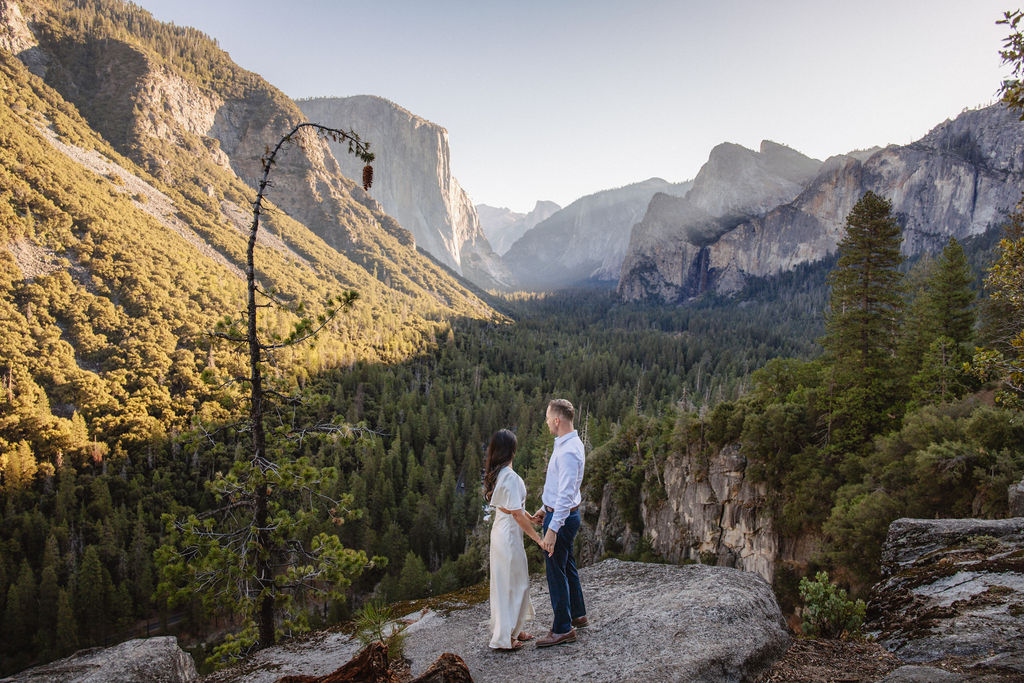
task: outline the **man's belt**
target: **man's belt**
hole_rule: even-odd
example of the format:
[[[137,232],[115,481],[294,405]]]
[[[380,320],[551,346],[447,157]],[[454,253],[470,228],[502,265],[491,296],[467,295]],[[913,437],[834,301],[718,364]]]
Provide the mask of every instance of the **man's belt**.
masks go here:
[[[543,507],[546,512],[554,513],[554,509],[550,506],[544,505]],[[569,510],[570,513],[575,512],[579,509],[580,505],[577,505]]]

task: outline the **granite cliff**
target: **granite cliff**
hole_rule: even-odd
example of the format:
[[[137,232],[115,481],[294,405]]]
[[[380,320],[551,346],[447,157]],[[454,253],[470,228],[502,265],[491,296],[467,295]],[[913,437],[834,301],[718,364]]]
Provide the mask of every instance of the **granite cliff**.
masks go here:
[[[677,303],[710,290],[727,293],[739,290],[748,276],[766,276],[790,270],[798,264],[820,260],[834,252],[842,235],[846,214],[868,189],[889,199],[904,228],[903,251],[909,255],[940,249],[951,237],[966,238],[998,225],[1002,216],[1018,202],[1024,183],[1024,124],[1001,105],[970,111],[943,123],[915,143],[832,157],[803,180],[790,175],[789,199],[781,192],[752,189],[766,200],[746,206],[738,205],[745,193],[736,191],[730,178],[743,172],[707,172],[731,159],[716,159],[714,152],[697,179],[708,178],[704,196],[721,198],[709,212],[688,196],[677,203],[657,196],[634,231],[617,290],[627,300],[654,299]]]
[[[690,189],[690,182],[673,184],[659,178],[651,179],[616,189],[602,191],[579,199],[557,212],[528,231],[505,253],[504,259],[518,287],[529,289],[549,289],[593,280],[611,282],[617,281],[628,243],[630,228],[639,220],[654,194],[683,195]]]
[[[505,254],[518,239],[535,226],[561,209],[558,204],[548,201],[537,201],[534,207],[529,213],[525,214],[514,212],[506,208],[497,208],[482,204],[476,205],[482,228],[494,250],[500,255]]]
[[[656,474],[651,475],[659,483],[643,486],[638,503],[640,528],[629,520],[615,499],[614,485],[607,483],[598,491],[587,491],[584,513],[587,523],[583,528],[580,554],[583,562],[594,561],[610,553],[635,554],[643,536],[656,554],[671,562],[699,562],[730,567],[756,573],[769,582],[773,581],[780,562],[797,565],[805,564],[813,548],[813,539],[788,539],[775,530],[767,499],[766,484],[750,482],[745,473],[747,462],[736,444],[724,447],[709,458],[684,452],[671,452]]]
[[[821,166],[821,162],[807,157],[790,148],[765,140],[757,153],[730,142],[716,146],[694,180],[692,189],[683,197],[654,196],[642,219],[632,230],[628,251],[622,265],[619,291],[627,299],[645,299],[650,288],[659,299],[674,300],[681,298],[675,289],[702,289],[707,287],[704,267],[709,246],[740,225],[796,197]]]
[[[508,276],[500,259],[492,250],[482,229],[475,207],[452,173],[448,133],[444,128],[421,118],[383,98],[372,96],[354,96],[339,98],[318,98],[299,101],[298,106],[309,120],[330,126],[356,130],[364,139],[372,140],[372,149],[376,155],[374,195],[385,211],[411,232],[420,246],[444,264],[482,287],[507,286]],[[347,146],[331,142],[331,148],[343,174],[351,178],[361,178],[362,163],[347,153]]]

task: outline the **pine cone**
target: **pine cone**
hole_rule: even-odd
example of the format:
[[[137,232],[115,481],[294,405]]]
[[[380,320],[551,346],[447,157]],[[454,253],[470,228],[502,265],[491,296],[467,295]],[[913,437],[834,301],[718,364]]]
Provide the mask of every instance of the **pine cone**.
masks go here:
[[[368,164],[364,166],[362,174],[362,182],[364,190],[368,191],[372,185],[373,179],[373,167]]]

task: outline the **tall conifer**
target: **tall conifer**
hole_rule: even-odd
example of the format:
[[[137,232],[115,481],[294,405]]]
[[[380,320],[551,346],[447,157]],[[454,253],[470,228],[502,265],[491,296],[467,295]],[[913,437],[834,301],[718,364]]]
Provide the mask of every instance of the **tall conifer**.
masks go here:
[[[852,209],[846,220],[846,232],[839,245],[839,259],[829,278],[832,291],[826,321],[826,335],[822,341],[832,368],[832,389],[827,412],[827,438],[830,448],[843,452],[855,450],[892,421],[891,409],[898,398],[893,374],[897,327],[902,307],[900,264],[904,261],[900,251],[901,229],[891,211],[891,202],[868,190]]]

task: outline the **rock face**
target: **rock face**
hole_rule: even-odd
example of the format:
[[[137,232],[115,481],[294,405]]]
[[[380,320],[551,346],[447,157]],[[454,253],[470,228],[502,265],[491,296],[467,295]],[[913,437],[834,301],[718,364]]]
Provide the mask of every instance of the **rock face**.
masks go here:
[[[371,96],[356,96],[341,98],[321,98],[298,101],[298,105],[308,120],[332,127],[356,131],[362,139],[370,141],[375,156],[374,196],[384,209],[415,237],[417,244],[447,266],[483,286],[507,285],[507,274],[484,234],[474,206],[452,173],[448,134],[444,128],[421,118],[383,98]],[[331,142],[331,148],[344,175],[350,178],[361,178],[363,163],[347,152],[347,145]]]
[[[77,683],[135,683],[142,680],[151,683],[182,683],[196,680],[198,676],[194,662],[190,656],[178,647],[176,638],[168,636],[127,641],[110,648],[97,648],[81,651],[67,658],[27,670],[2,680],[6,682],[31,683],[37,682],[60,683],[73,681]]]
[[[905,661],[915,664],[952,659],[979,676],[982,672],[1024,677],[1024,517],[999,520],[956,519],[952,520],[899,519],[891,523],[882,555],[884,579],[872,589],[867,626],[884,646]]]
[[[711,222],[702,213],[665,200],[653,201],[646,217],[634,232],[619,283],[619,293],[628,300],[657,299],[676,303],[707,291],[735,292],[749,276],[766,276],[789,270],[801,263],[821,260],[835,251],[843,232],[846,215],[868,189],[891,200],[904,229],[903,253],[912,254],[941,249],[951,236],[960,239],[981,233],[999,224],[1002,214],[1018,202],[1024,183],[1024,124],[1000,104],[978,110],[970,111],[942,124],[916,143],[831,158],[802,183],[793,197],[770,206],[763,202],[753,208],[755,214],[742,219],[741,212],[725,213],[727,220],[710,210]],[[718,203],[721,212],[741,195],[723,187],[718,191],[728,199]],[[728,175],[716,174],[717,182],[728,184]]]
[[[682,196],[690,189],[690,182],[674,184],[655,178],[621,188],[599,192],[579,199],[529,230],[504,254],[504,259],[514,278],[517,286],[528,289],[547,289],[591,281],[615,282],[618,278],[626,252],[631,228],[642,216],[652,197],[659,193]]]
[[[622,266],[619,291],[628,300],[642,299],[652,295],[667,301],[675,301],[688,297],[688,292],[708,287],[706,268],[710,245],[741,224],[795,198],[821,166],[820,162],[776,143],[764,140],[758,153],[728,142],[715,147],[694,181],[692,189],[683,197],[675,198],[658,195],[652,200],[641,222],[632,231],[628,250]]]
[[[482,229],[495,252],[500,255],[504,255],[521,236],[562,208],[558,204],[548,201],[537,201],[533,210],[526,214],[517,213],[505,208],[497,208],[482,204],[475,205]]]
[[[665,496],[654,497],[649,491],[658,487],[645,487],[639,507],[644,529],[634,529],[623,517],[612,497],[611,485],[606,485],[599,497],[590,491],[585,498],[600,500],[600,504],[589,503],[584,512],[589,522],[582,537],[581,552],[583,561],[590,561],[611,552],[635,553],[640,538],[645,535],[656,553],[670,562],[694,561],[735,568],[756,573],[769,582],[773,581],[778,561],[804,563],[811,550],[782,540],[774,530],[763,484],[753,484],[745,477],[746,461],[737,446],[727,446],[706,461],[683,453],[673,453],[665,462],[661,478]]]
[[[442,652],[454,653],[467,665],[476,683],[537,680],[554,681],[750,681],[767,671],[789,646],[790,639],[771,587],[757,575],[730,569],[698,565],[672,566],[606,560],[580,569],[591,626],[578,630],[578,642],[540,650],[530,643],[519,653],[492,651],[488,646],[488,602],[453,603],[442,596],[431,607],[408,616],[404,651],[414,677],[424,675]],[[359,651],[359,643],[340,634],[323,632],[302,643],[297,641],[260,652],[239,666],[212,674],[206,681],[271,682],[285,675],[322,675],[338,668]],[[530,596],[536,611],[536,620],[527,626],[531,633],[543,634],[549,629],[552,616],[544,575],[535,575],[530,584]]]

